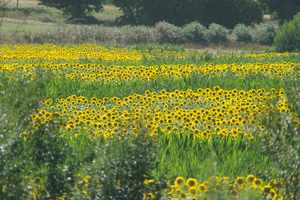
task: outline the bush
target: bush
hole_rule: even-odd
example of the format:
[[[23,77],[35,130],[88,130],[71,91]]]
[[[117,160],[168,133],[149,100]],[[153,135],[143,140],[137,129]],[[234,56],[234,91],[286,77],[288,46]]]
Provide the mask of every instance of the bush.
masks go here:
[[[159,41],[159,35],[157,31],[152,27],[140,26],[126,26],[121,28],[122,36],[122,41],[119,42],[127,44],[136,43],[153,43]]]
[[[260,44],[268,45],[272,44],[275,36],[278,29],[278,25],[274,23],[270,22],[268,23],[263,23],[255,25],[253,30],[252,32],[252,36],[254,41]]]
[[[183,27],[183,33],[185,40],[192,42],[201,42],[205,41],[205,34],[207,30],[204,26],[197,22],[193,22],[188,24]]]
[[[9,32],[5,33],[0,32],[0,43],[7,43],[7,41],[18,43],[61,43],[65,44],[70,43],[76,44],[85,43],[102,43],[116,45],[144,43],[170,43],[197,42],[205,44],[214,43],[220,43],[228,41],[235,41],[254,42],[264,44],[271,44],[278,26],[273,23],[265,23],[253,26],[237,25],[230,35],[230,30],[222,26],[212,23],[209,29],[196,22],[189,23],[182,28],[165,22],[158,22],[155,27],[147,26],[123,26],[117,27],[77,25],[67,26],[59,26],[47,32],[43,31],[29,31],[10,33]]]
[[[269,120],[269,135],[263,140],[264,146],[264,152],[275,162],[276,166],[279,171],[279,175],[278,179],[284,180],[283,189],[284,195],[287,199],[294,200],[298,200],[300,197],[300,189],[299,191],[300,183],[300,146],[299,142],[300,138],[300,131],[299,124],[293,123],[289,117],[282,115],[277,113],[271,116]],[[270,172],[269,174],[270,178],[272,175]],[[265,172],[266,175],[268,172]]]
[[[284,91],[286,91],[287,101],[289,104],[288,108],[291,112],[286,113],[278,112],[274,112],[269,115],[265,121],[265,125],[267,133],[265,135],[261,140],[263,153],[267,154],[274,164],[276,168],[277,175],[279,180],[283,180],[281,186],[283,190],[283,195],[285,199],[294,200],[300,200],[300,144],[300,137],[300,91],[299,86],[297,82],[293,82],[293,83],[286,81]],[[275,174],[268,170],[263,173],[273,178],[274,175]]]
[[[293,51],[300,50],[300,11],[294,18],[293,20],[289,22],[284,24],[280,29],[276,35],[275,39],[274,44],[277,50],[282,51]]]
[[[239,24],[235,26],[233,30],[233,35],[234,35],[236,40],[240,42],[250,42],[252,41],[251,28],[247,26],[246,26],[243,24]]]
[[[249,0],[209,0],[211,1],[203,0],[184,0],[180,1],[176,0],[114,0],[114,3],[121,8],[124,14],[121,21],[134,24],[154,24],[160,21],[165,21],[177,25],[183,25],[193,21],[197,21],[205,25],[209,25],[211,23],[217,23],[228,27],[232,27],[239,23],[243,23],[248,24],[261,21],[263,16],[262,9],[257,1]]]
[[[207,42],[212,43],[223,43],[228,41],[228,38],[229,30],[222,26],[214,23],[212,23],[207,31],[205,35]]]
[[[27,199],[30,192],[29,188],[30,184],[28,178],[26,181],[26,176],[32,172],[30,157],[24,144],[24,139],[21,134],[26,130],[28,130],[29,124],[29,116],[37,104],[40,99],[45,97],[45,84],[47,80],[42,78],[34,81],[28,81],[20,79],[17,75],[16,80],[10,80],[2,74],[0,77],[0,119],[1,117],[0,126],[0,183],[0,195],[1,199],[12,200],[20,200]]]
[[[127,136],[113,139],[104,149],[104,157],[99,176],[100,180],[101,188],[99,192],[100,199],[107,200],[118,200],[137,199],[141,199],[144,193],[150,192],[144,182],[147,179],[152,179],[151,172],[155,169],[156,163],[156,149],[152,138],[147,138],[145,130],[141,130],[138,136]]]
[[[165,22],[158,22],[155,26],[155,28],[159,36],[160,43],[161,42],[174,43],[183,42],[184,40],[184,38],[183,33],[181,28],[169,23]]]

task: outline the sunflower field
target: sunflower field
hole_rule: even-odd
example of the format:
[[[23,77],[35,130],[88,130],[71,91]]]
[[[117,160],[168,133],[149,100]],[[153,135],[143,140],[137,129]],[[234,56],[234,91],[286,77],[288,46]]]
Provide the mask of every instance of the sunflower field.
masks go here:
[[[127,47],[109,47],[90,44],[60,46],[51,44],[35,45],[0,45],[0,200],[11,200],[177,200],[300,200],[300,53],[252,52],[206,52],[165,46]]]

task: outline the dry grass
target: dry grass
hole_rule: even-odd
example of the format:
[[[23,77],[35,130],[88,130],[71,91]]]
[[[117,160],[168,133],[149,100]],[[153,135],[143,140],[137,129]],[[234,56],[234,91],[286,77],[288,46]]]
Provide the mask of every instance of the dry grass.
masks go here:
[[[27,7],[25,8],[32,7],[38,7],[39,5],[38,6],[38,1],[36,0],[19,0],[19,7],[22,8]],[[16,7],[17,4],[17,0],[9,0],[9,6],[12,7]]]
[[[17,0],[8,0],[8,9],[5,13],[4,17],[10,19],[19,20],[19,22],[30,21],[48,22],[59,23],[63,23],[65,20],[65,18],[60,10],[51,7],[47,7],[39,4],[39,0],[19,0],[19,9],[17,9]],[[121,10],[116,7],[112,5],[104,5],[104,9],[100,12],[94,13],[91,14],[99,20],[99,23],[106,25],[115,25],[116,19],[122,15]]]

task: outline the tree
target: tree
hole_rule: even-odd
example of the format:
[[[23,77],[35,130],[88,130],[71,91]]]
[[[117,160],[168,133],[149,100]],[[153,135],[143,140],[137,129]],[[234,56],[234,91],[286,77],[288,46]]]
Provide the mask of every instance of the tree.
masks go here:
[[[103,7],[103,1],[105,0],[39,0],[41,4],[52,7],[54,7],[63,11],[65,15],[70,15],[71,19],[82,18],[86,17],[90,12],[95,11],[100,11]]]
[[[203,16],[202,19],[204,24],[208,24],[215,23],[231,28],[238,24],[246,24],[248,25],[252,23],[257,23],[262,21],[263,16],[263,12],[262,8],[258,2],[254,0],[206,0],[204,4]]]
[[[8,0],[0,0],[0,26],[1,28],[3,21],[4,16],[5,18],[5,12],[7,8],[8,4]]]
[[[270,11],[276,12],[279,18],[284,20],[288,20],[292,19],[295,14],[300,11],[300,1],[298,0],[259,0],[268,7]]]
[[[211,23],[217,23],[228,27],[232,27],[239,23],[249,24],[254,22],[258,22],[262,20],[262,9],[259,2],[252,0],[114,0],[114,3],[123,10],[124,15],[122,19],[123,21],[137,24],[153,24],[159,21],[165,21],[177,25],[183,25],[193,21],[197,21],[205,25],[209,25]]]

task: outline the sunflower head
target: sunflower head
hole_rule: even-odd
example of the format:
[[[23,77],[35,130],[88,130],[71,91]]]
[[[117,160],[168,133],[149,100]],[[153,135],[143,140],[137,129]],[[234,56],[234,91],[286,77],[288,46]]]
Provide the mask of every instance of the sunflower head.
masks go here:
[[[236,179],[236,183],[239,185],[241,185],[245,183],[244,177],[237,177]]]
[[[190,187],[189,190],[188,190],[191,195],[196,195],[197,191],[197,188],[195,187]]]
[[[257,178],[255,178],[254,183],[255,186],[260,186],[262,183],[261,179]]]
[[[268,185],[267,185],[263,187],[263,191],[265,194],[269,194],[271,190],[271,187]]]
[[[197,179],[193,178],[190,178],[186,181],[186,185],[189,187],[196,187],[198,183]]]
[[[186,195],[187,197],[186,193],[182,192],[180,194],[180,198],[182,199],[186,199]]]
[[[271,189],[269,193],[269,194],[272,198],[273,200],[277,195],[277,194],[275,190],[273,189]]]
[[[208,187],[207,184],[203,183],[202,183],[198,185],[198,188],[200,192],[207,192],[208,191]]]
[[[253,175],[248,175],[246,179],[247,182],[249,183],[253,183],[254,179],[255,181],[255,176]]]
[[[184,184],[185,180],[183,177],[180,176],[176,178],[175,183],[176,186],[180,186]]]

